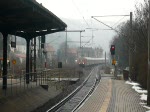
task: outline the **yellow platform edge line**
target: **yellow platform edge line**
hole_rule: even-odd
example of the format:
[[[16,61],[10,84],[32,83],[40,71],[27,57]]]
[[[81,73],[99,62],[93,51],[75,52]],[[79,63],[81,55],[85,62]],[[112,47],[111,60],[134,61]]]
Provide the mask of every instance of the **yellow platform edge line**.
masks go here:
[[[111,98],[112,84],[112,80],[110,78],[108,85],[108,89],[107,94],[101,108],[99,112],[106,112]]]

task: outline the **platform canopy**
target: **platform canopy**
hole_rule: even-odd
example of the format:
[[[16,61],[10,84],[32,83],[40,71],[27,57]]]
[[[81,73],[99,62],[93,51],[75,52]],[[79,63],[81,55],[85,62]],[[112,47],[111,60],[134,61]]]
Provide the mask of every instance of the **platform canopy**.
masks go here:
[[[25,38],[29,38],[30,39],[37,36],[40,36],[56,32],[66,30],[64,29],[68,26],[66,24],[55,15],[51,12],[45,8],[35,0],[0,0],[0,32],[6,32],[6,33],[18,36]]]

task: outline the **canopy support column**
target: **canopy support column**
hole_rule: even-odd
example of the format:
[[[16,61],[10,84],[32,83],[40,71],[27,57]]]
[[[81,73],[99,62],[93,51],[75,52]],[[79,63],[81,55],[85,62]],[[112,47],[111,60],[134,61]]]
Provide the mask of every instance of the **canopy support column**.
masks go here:
[[[3,82],[2,89],[6,90],[7,88],[7,39],[8,33],[4,32],[2,32],[3,36]]]
[[[29,52],[30,40],[28,39],[26,39],[26,44],[27,42],[26,49],[26,84],[29,84],[29,66],[30,68],[29,63]]]

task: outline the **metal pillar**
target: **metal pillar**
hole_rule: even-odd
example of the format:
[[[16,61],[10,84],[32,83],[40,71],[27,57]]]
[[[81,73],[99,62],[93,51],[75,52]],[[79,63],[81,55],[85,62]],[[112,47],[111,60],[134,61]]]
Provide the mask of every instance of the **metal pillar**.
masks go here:
[[[81,49],[81,32],[83,31],[80,31],[80,47],[81,57],[83,57],[83,46]]]
[[[36,36],[34,39],[34,81],[35,81],[37,77],[35,76],[37,75],[36,72]]]
[[[7,39],[8,33],[4,32],[2,32],[3,36],[3,84],[2,89],[6,90],[7,88]]]
[[[147,91],[148,89],[147,98],[147,104],[149,107],[150,103],[150,0],[148,1],[149,3],[149,13],[148,26],[148,69],[147,82]]]
[[[105,53],[105,70],[106,68],[106,51]]]
[[[68,54],[67,50],[68,52],[67,47],[67,27],[66,29],[66,44],[65,51],[65,55],[66,59],[65,60],[65,64],[67,64],[67,57],[68,56],[67,52]]]
[[[33,66],[32,68],[33,62],[33,55],[32,57],[33,51],[33,47],[32,49],[33,45],[33,39],[31,39],[30,50],[30,60],[29,58],[30,62],[30,71],[31,75],[30,73],[31,77],[30,75],[32,81],[33,73],[32,74],[33,70],[32,72],[33,68]]]
[[[29,84],[29,52],[30,40],[28,39],[26,39],[26,44],[27,42],[26,49],[26,84]]]
[[[83,31],[80,31],[80,50],[81,48],[81,32]]]
[[[129,77],[131,77],[131,67],[132,69],[131,64],[131,44],[133,44],[132,41],[132,12],[130,12],[130,32],[129,45]]]

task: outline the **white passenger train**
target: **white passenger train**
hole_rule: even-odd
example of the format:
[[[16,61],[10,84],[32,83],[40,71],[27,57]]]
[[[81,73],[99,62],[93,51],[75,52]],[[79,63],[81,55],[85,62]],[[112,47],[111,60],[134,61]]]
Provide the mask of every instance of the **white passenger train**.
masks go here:
[[[82,57],[77,60],[77,64],[78,64],[82,66],[88,66],[92,65],[105,64],[105,62],[108,63],[108,58],[104,59],[106,58],[98,58],[86,57]]]

